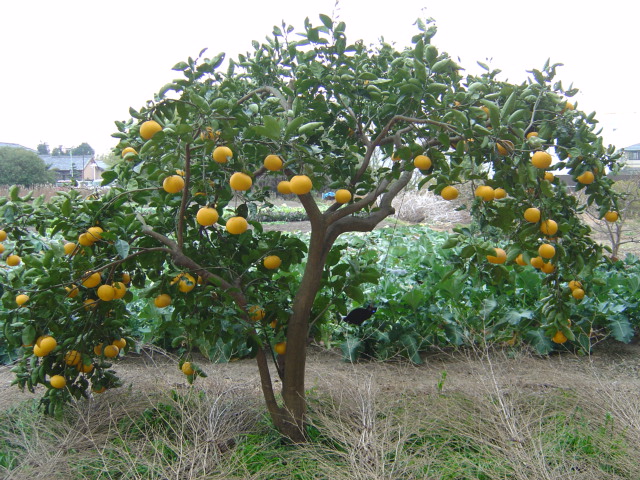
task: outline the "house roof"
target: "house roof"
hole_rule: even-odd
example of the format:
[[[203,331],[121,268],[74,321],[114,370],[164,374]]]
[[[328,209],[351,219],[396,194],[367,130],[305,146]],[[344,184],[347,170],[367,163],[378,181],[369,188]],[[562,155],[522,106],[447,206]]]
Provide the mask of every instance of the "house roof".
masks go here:
[[[64,171],[70,171],[73,164],[73,169],[78,171],[82,170],[84,166],[90,162],[91,157],[86,155],[84,156],[71,156],[63,155],[59,156],[45,155],[40,155],[44,162],[52,169]]]
[[[624,151],[635,151],[640,150],[640,143],[636,144],[635,144],[628,147],[623,148]]]
[[[0,142],[0,147],[6,147],[19,148],[30,151],[34,152],[36,151],[30,148],[26,147],[25,147],[19,144],[13,143],[8,143]]]
[[[109,168],[109,165],[102,161],[96,160],[92,158],[90,161],[85,163],[85,167],[91,165],[92,163],[96,165],[96,167],[102,170],[105,170]]]

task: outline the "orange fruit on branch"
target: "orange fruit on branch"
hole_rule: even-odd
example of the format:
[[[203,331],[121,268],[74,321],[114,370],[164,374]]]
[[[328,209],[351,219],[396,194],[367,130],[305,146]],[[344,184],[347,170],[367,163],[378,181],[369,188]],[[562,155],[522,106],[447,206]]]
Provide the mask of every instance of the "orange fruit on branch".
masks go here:
[[[232,217],[227,220],[225,227],[227,231],[231,234],[236,235],[244,233],[248,228],[248,223],[246,219],[237,215],[236,217]]]
[[[291,192],[297,195],[303,195],[308,193],[312,190],[313,186],[311,179],[305,175],[296,175],[289,180]]]
[[[551,155],[549,153],[542,151],[538,151],[533,154],[531,159],[531,163],[537,168],[542,169],[546,169],[551,165],[552,159]]]
[[[157,122],[153,120],[149,120],[142,123],[141,127],[139,132],[141,137],[145,140],[149,140],[157,133],[162,130],[162,126]]]
[[[229,147],[225,146],[220,146],[215,148],[212,154],[213,160],[218,163],[226,163],[229,159],[233,157],[233,152]]]

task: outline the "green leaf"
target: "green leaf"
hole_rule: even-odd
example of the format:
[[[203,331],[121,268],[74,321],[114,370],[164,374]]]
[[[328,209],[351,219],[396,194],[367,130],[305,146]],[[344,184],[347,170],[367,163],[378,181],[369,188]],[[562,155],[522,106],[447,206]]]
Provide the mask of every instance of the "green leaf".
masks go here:
[[[71,203],[69,198],[65,198],[65,199],[62,203],[61,208],[61,212],[65,217],[69,217],[71,214]]]
[[[360,339],[350,336],[340,345],[341,350],[343,354],[343,360],[350,362],[356,362],[362,353],[364,349],[363,343]]]
[[[121,239],[119,239],[115,242],[114,246],[119,256],[124,259],[128,256],[130,248],[130,247],[129,243]]]
[[[300,127],[299,126],[298,133],[301,134],[308,134],[312,133],[323,125],[323,122],[311,122],[305,124]]]
[[[423,363],[423,362],[419,354],[418,343],[413,335],[412,335],[406,333],[400,336],[399,341],[405,349],[407,356],[411,362],[418,365]]]
[[[286,137],[290,136],[295,133],[298,133],[298,130],[302,124],[306,121],[306,117],[297,117],[290,121],[285,130],[285,135]]]
[[[281,129],[279,121],[275,117],[269,116],[264,116],[264,125],[266,133],[266,136],[274,140],[278,140],[281,135]]]
[[[425,296],[423,292],[418,288],[414,288],[406,293],[402,298],[402,302],[408,304],[412,309],[417,310],[417,308],[423,304],[425,300]]]
[[[347,296],[360,304],[365,304],[365,299],[363,291],[358,287],[353,285],[349,285],[345,287],[344,292]]]
[[[550,338],[546,336],[542,330],[532,330],[525,333],[524,337],[536,350],[540,355],[546,355],[550,353],[554,349],[554,345]]]
[[[172,70],[179,71],[183,71],[190,67],[189,66],[187,63],[183,62],[180,62],[178,63],[172,67]]]
[[[615,339],[624,343],[629,343],[632,339],[634,335],[634,331],[632,326],[628,319],[624,317],[618,316],[614,316],[609,323],[609,327],[612,335]]]
[[[322,22],[328,29],[332,29],[333,25],[333,23],[332,19],[328,16],[324,14],[319,14],[319,17]]]
[[[116,172],[111,170],[108,170],[103,172],[101,186],[104,186],[109,184],[113,182],[118,176]]]
[[[418,80],[422,82],[426,81],[427,77],[426,67],[425,66],[423,62],[417,58],[414,58],[414,64],[415,76]]]

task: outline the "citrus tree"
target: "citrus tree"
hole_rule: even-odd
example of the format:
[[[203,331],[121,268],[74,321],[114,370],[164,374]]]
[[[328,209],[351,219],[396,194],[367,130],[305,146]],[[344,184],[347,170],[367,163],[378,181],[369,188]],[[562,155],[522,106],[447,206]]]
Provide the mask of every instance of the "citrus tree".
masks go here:
[[[24,200],[15,189],[1,201],[6,263],[2,270],[4,336],[22,355],[14,370],[20,386],[46,385],[45,401],[54,412],[64,400],[118,385],[110,363],[132,344],[125,327],[133,311],[131,286],[177,331],[176,344],[193,345],[206,353],[230,344],[256,358],[267,408],[279,431],[297,441],[304,438],[306,349],[312,312],[332,307],[326,296],[316,295],[323,287],[343,292],[360,303],[366,302],[358,285],[378,279],[372,268],[350,273],[333,242],[345,232],[369,231],[393,212],[392,201],[417,173],[421,185],[450,200],[456,198],[458,185],[472,180],[478,187],[472,209],[481,227],[501,230],[500,246],[460,229],[447,244],[462,247],[456,267],[496,281],[507,275],[509,262],[530,263],[545,271],[548,296],[542,300],[540,334],[561,343],[576,338],[568,320],[568,307],[578,297],[570,291],[601,255],[576,215],[583,208],[549,170],[564,168],[580,181],[590,203],[598,204],[602,215],[615,209],[615,197],[605,173],[617,159],[597,135],[594,115],[579,111],[566,99],[577,92],[554,81],[557,65],[547,64],[520,86],[497,80],[499,72],[484,65],[485,74],[467,77],[451,57],[431,44],[436,26],[419,21],[412,48],[399,50],[384,42],[374,47],[346,41],[345,25],[322,15],[316,27],[308,20],[299,34],[285,24],[221,71],[224,56],[190,58],[173,66],[183,76],[162,87],[140,110],[130,109],[131,119],[117,122],[115,153],[123,159],[103,176],[106,194],[83,199],[77,192],[60,193],[49,202]],[[308,243],[278,232],[267,232],[252,218],[257,205],[267,202],[274,189],[260,186],[259,177],[271,177],[280,193],[299,198],[312,225]],[[281,400],[274,390],[268,359],[271,355],[282,382]],[[185,356],[180,366],[190,380],[203,372]],[[317,194],[335,189],[335,201],[322,212]],[[552,167],[552,152],[560,159]]]

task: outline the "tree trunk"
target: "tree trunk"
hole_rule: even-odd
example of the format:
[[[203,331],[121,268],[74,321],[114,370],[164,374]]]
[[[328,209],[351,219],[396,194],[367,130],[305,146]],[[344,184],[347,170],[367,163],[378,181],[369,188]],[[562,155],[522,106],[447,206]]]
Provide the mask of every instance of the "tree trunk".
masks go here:
[[[305,442],[304,421],[306,411],[305,390],[305,375],[307,340],[310,314],[317,293],[320,289],[323,269],[327,253],[331,246],[326,244],[324,226],[312,231],[306,267],[297,293],[293,305],[293,311],[289,321],[287,333],[287,346],[282,394],[284,403],[285,417],[281,432],[295,442]]]

